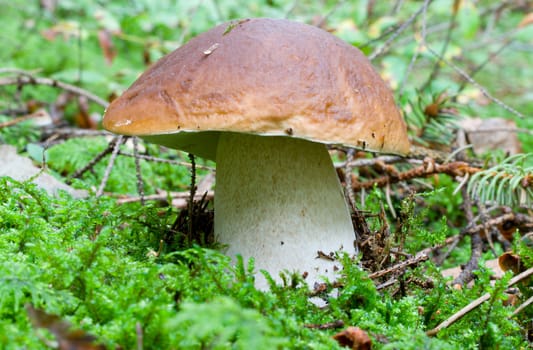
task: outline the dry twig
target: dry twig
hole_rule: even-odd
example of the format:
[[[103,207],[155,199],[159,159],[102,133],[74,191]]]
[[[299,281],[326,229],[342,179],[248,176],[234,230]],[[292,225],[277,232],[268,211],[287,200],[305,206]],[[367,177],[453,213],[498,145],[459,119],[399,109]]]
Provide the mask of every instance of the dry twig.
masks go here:
[[[138,151],[138,140],[137,136],[132,138],[133,144],[133,148],[136,172],[137,176],[137,187],[140,198],[141,205],[145,206],[144,205],[145,203],[144,196],[144,182],[143,182],[141,170],[140,165],[140,161]]]
[[[335,321],[322,324],[304,324],[305,329],[306,328],[323,330],[341,328],[345,326],[344,321],[340,320]]]
[[[464,79],[474,86],[487,98],[491,101],[495,103],[502,108],[515,115],[521,118],[526,117],[522,113],[511,107],[499,99],[493,96],[479,83],[475,80],[463,70],[452,62],[445,59],[427,45],[424,47],[439,60],[438,61],[446,64],[454,70]]]
[[[379,187],[383,187],[389,184],[395,183],[412,179],[430,176],[430,175],[443,173],[454,177],[459,176],[463,176],[466,174],[473,174],[479,172],[481,169],[469,165],[468,163],[460,161],[443,164],[436,164],[433,159],[426,158],[422,166],[417,167],[404,172],[393,174],[391,174],[375,179],[368,180],[363,182],[353,181],[353,185],[354,191],[358,191],[362,189],[370,189],[375,186]]]
[[[33,113],[18,117],[8,121],[0,123],[0,129],[12,126],[30,119],[41,117],[46,115],[43,110],[39,110]]]
[[[42,85],[54,87],[85,97],[93,102],[94,102],[105,108],[108,106],[108,102],[86,90],[73,85],[69,84],[53,79],[40,77],[36,77],[30,73],[25,71],[17,71],[17,77],[12,77],[0,78],[0,86],[11,85],[23,86],[24,85]]]
[[[368,56],[369,60],[372,60],[377,57],[385,53],[392,43],[408,26],[412,24],[415,19],[423,12],[426,10],[430,0],[426,0],[422,6],[393,32],[389,39],[380,47],[373,52]]]
[[[145,195],[144,198],[145,201],[164,201],[177,199],[181,199],[186,200],[190,198],[190,192],[172,192],[166,193],[160,193],[149,195]],[[206,200],[210,200],[214,198],[214,191],[209,191],[202,193],[196,193],[194,197],[194,201],[198,201],[205,197]],[[134,197],[125,197],[121,196],[117,201],[118,204],[123,204],[142,201],[140,196]],[[185,209],[187,206],[186,201],[182,206],[178,207],[178,209]]]
[[[405,269],[410,266],[419,264],[421,262],[425,261],[429,259],[428,255],[424,252],[422,252],[413,257],[408,259],[400,262],[390,267],[373,273],[368,276],[369,278],[374,279],[381,277],[390,273],[397,272]]]
[[[473,301],[433,329],[426,332],[427,336],[434,336],[443,329],[444,329],[456,322],[468,313],[473,310],[479,306],[484,302],[490,299],[491,295],[487,293]],[[509,282],[507,287],[510,287],[532,275],[533,275],[533,268],[529,268],[529,269],[512,278]]]
[[[66,181],[67,185],[71,183],[73,178],[78,178],[84,174],[87,171],[91,169],[102,159],[108,154],[112,152],[115,148],[116,145],[118,141],[118,137],[115,137],[108,145],[108,147],[103,151],[97,155],[86,165],[82,168],[73,173]]]
[[[119,151],[119,155],[130,157],[136,157],[144,160],[158,162],[171,164],[183,166],[190,168],[192,167],[192,164],[188,162],[179,161],[175,160],[160,158],[146,155],[137,154],[137,155],[129,153],[123,151]],[[201,165],[195,164],[196,168],[199,169],[205,170],[209,170],[213,171],[214,169],[212,167]]]
[[[114,145],[112,153],[107,167],[106,168],[105,172],[99,187],[95,195],[96,197],[100,197],[103,193],[103,191],[108,180],[113,166],[116,158],[118,154],[120,146],[122,143],[125,137],[121,135],[116,138],[116,142]]]
[[[469,282],[473,279],[473,271],[479,267],[479,259],[482,253],[483,243],[481,237],[478,233],[472,233],[471,236],[471,255],[470,259],[461,272],[457,277],[453,280],[452,285],[459,285],[461,286]],[[473,223],[474,217],[472,210],[472,204],[466,188],[463,187],[462,191],[463,199],[463,204],[466,216],[469,223]]]
[[[524,302],[516,309],[514,311],[512,315],[515,316],[519,313],[523,311],[524,309],[532,304],[533,304],[533,296],[532,296],[529,298]]]

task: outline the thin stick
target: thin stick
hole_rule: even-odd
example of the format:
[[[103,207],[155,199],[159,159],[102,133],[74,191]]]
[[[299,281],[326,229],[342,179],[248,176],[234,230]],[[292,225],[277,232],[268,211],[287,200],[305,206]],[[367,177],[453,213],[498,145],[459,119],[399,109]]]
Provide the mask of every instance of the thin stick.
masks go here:
[[[88,91],[73,85],[69,84],[53,79],[46,78],[40,77],[35,77],[28,73],[14,77],[0,78],[0,86],[9,85],[42,85],[54,87],[62,89],[73,93],[78,95],[83,96],[105,108],[108,106],[108,102],[95,95]]]
[[[324,15],[316,25],[317,27],[322,28],[329,17],[343,5],[344,5],[345,1],[346,0],[340,0],[342,1],[337,1],[335,5],[329,12]]]
[[[138,154],[137,157],[144,160],[158,162],[178,165],[183,166],[190,168],[192,167],[192,164],[187,162],[173,160],[156,157],[145,155]],[[200,165],[197,164],[195,165],[197,169],[208,170],[214,170],[212,167]],[[131,157],[135,157],[135,155],[133,154],[122,151],[119,151],[119,154],[124,156]]]
[[[461,231],[458,235],[447,238],[445,244],[440,244],[430,248],[427,248],[417,254],[423,253],[428,254],[432,251],[439,249],[447,245],[451,245],[450,246],[446,253],[439,257],[435,262],[436,265],[441,265],[448,255],[452,252],[454,248],[462,239],[462,238],[468,234],[479,234],[479,232],[487,227],[495,227],[504,223],[508,221],[516,221],[522,219],[521,221],[526,221],[512,213],[507,213],[495,218],[488,220],[483,224],[479,224],[475,225],[473,224],[477,219],[477,217],[474,218],[471,224],[461,230]],[[529,218],[528,216],[525,217]]]
[[[143,181],[141,172],[139,156],[138,151],[138,140],[137,136],[132,138],[133,144],[134,160],[136,169],[137,179],[137,188],[140,198],[141,205],[143,206],[145,205],[144,194],[144,183]]]
[[[526,129],[513,127],[504,128],[506,127],[502,127],[500,128],[492,128],[482,129],[470,130],[466,130],[464,131],[468,134],[477,133],[486,133],[503,132],[524,133],[528,134],[533,135],[533,130]]]
[[[452,285],[463,285],[469,282],[473,279],[473,271],[479,268],[479,260],[482,253],[483,243],[480,234],[474,232],[470,234],[471,238],[471,256],[465,267],[457,277],[452,281]],[[466,187],[464,185],[461,189],[463,200],[463,205],[468,225],[474,225],[474,216],[472,208],[473,203]],[[457,154],[460,160],[465,158],[465,140],[464,133],[461,129],[459,134],[464,136],[460,137],[458,142],[461,150]],[[464,176],[466,183],[468,176]]]
[[[78,178],[81,176],[87,171],[91,169],[102,159],[114,149],[118,139],[118,137],[115,137],[108,145],[108,147],[103,151],[97,155],[86,165],[82,168],[73,173],[66,181],[67,184],[71,184],[73,178]]]
[[[0,129],[7,127],[9,127],[25,121],[31,119],[41,117],[47,115],[41,110],[40,110],[33,113],[29,114],[12,119],[2,123],[0,123]]]
[[[420,52],[422,47],[426,41],[427,29],[427,7],[429,4],[429,0],[424,1],[424,6],[422,14],[422,22],[421,39],[416,48],[408,66],[405,72],[401,81],[399,90],[398,95],[400,99],[403,97],[404,90],[409,75],[412,70]]]
[[[145,195],[144,198],[145,201],[165,201],[169,199],[190,199],[190,192],[172,192],[168,193],[164,192],[166,193],[161,193],[149,195]],[[123,197],[121,195],[117,201],[117,204],[122,204],[136,202],[138,202],[142,199],[139,197]],[[214,198],[214,191],[209,191],[203,194],[196,193],[194,199],[196,201],[198,201],[205,197],[206,200],[210,200]],[[179,209],[183,209],[188,206],[186,205]]]
[[[489,62],[493,62],[493,59],[498,55],[514,41],[511,39],[506,39],[501,47],[499,48],[494,52],[490,53],[488,57],[480,64],[476,67],[470,72],[470,76],[473,77],[486,66]],[[458,89],[457,93],[459,93],[463,91],[467,84],[467,83],[468,82],[464,81],[463,82]]]
[[[103,191],[108,180],[113,166],[116,158],[117,157],[120,146],[122,144],[124,137],[121,135],[117,137],[117,140],[114,146],[108,165],[106,169],[100,185],[96,193],[96,197],[100,197],[103,193]]]
[[[483,244],[481,237],[478,233],[471,233],[471,256],[469,260],[459,275],[452,281],[452,285],[463,285],[469,282],[473,279],[473,271],[479,268],[479,260],[481,256],[482,252]],[[473,223],[474,217],[472,209],[472,205],[470,197],[465,186],[462,189],[463,200],[463,204],[467,220],[469,224]]]
[[[350,207],[355,211],[356,209],[355,200],[355,196],[352,185],[352,166],[351,166],[353,159],[355,151],[354,149],[348,149],[346,153],[346,161],[344,166],[345,174],[345,188],[348,199],[350,203]]]
[[[409,266],[418,264],[429,259],[428,255],[424,252],[421,253],[416,255],[416,256],[401,262],[390,267],[373,273],[368,276],[371,280],[372,279],[378,278],[390,273],[398,271],[403,270]]]
[[[512,316],[515,316],[522,311],[527,307],[533,303],[533,296],[530,297],[530,298],[523,303],[513,312]]]
[[[43,130],[46,135],[55,135],[64,137],[68,138],[69,137],[91,137],[110,136],[114,136],[116,135],[104,130],[79,129],[70,127],[64,127],[62,128],[55,128],[51,130]]]
[[[193,221],[195,217],[194,212],[194,200],[196,193],[196,177],[195,156],[191,153],[188,155],[192,166],[191,169],[191,175],[190,196],[187,203],[188,217],[188,234],[189,242],[192,242],[192,240],[194,229],[194,223]]]
[[[347,162],[337,163],[336,162],[335,167],[338,168],[349,166],[351,168],[361,167],[366,166],[372,166],[379,162],[386,163],[386,164],[390,163],[394,163],[406,160],[405,158],[398,156],[379,156],[381,157],[350,160],[347,158]]]
[[[440,53],[439,57],[443,57],[446,52],[451,39],[452,33],[454,28],[455,28],[458,10],[458,0],[454,0],[452,15],[450,20],[450,24],[447,29],[445,38],[443,46]],[[440,62],[436,62],[430,75],[426,81],[419,90],[425,90],[435,79],[439,75],[440,69]]]
[[[345,323],[341,320],[337,320],[335,321],[322,324],[304,324],[304,328],[324,330],[340,328],[344,327]]]
[[[394,40],[422,13],[427,7],[427,4],[432,0],[426,0],[424,4],[409,18],[396,29],[383,45],[370,54],[368,57],[369,60],[372,60],[386,52],[386,51]]]
[[[517,116],[521,118],[526,117],[522,113],[504,103],[504,102],[493,96],[480,84],[467,74],[467,73],[452,62],[447,60],[442,57],[429,46],[425,45],[426,49],[440,61],[446,64],[456,71],[461,77],[480,90],[481,93],[490,100],[495,103],[502,108]]]
[[[479,306],[484,302],[490,299],[491,296],[490,293],[486,293],[463,308],[433,329],[426,332],[427,336],[432,336],[436,335],[440,331],[448,327]],[[512,278],[509,282],[507,287],[510,287],[532,275],[533,275],[533,268],[529,268],[529,269]]]
[[[194,18],[194,17],[197,12],[203,5],[204,0],[200,0],[196,5],[196,6],[190,9],[187,14],[186,18]],[[184,41],[186,36],[189,35],[192,26],[190,25],[189,25],[184,28],[183,29],[181,34],[177,42],[180,46],[182,45]],[[215,0],[215,6],[218,8],[217,2]]]
[[[136,327],[137,345],[137,350],[143,350],[143,330],[140,322],[136,322],[135,329]]]

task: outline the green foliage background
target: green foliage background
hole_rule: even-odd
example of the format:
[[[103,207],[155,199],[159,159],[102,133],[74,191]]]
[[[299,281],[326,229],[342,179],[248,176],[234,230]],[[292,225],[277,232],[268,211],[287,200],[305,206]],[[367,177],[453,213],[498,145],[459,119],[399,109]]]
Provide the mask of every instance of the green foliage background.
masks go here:
[[[145,347],[154,349],[245,348],[288,348],[331,349],[337,346],[330,337],[332,331],[318,331],[306,328],[303,324],[319,324],[340,320],[360,327],[375,335],[387,338],[384,349],[449,348],[474,348],[480,340],[496,342],[504,348],[518,348],[525,345],[520,335],[520,327],[510,316],[511,310],[502,306],[504,280],[495,287],[490,287],[488,272],[482,273],[473,288],[465,292],[450,290],[435,270],[431,275],[438,285],[430,291],[415,287],[409,295],[401,298],[379,294],[374,284],[361,269],[348,258],[344,258],[343,287],[335,297],[324,296],[330,303],[329,308],[320,308],[309,301],[306,287],[273,286],[269,293],[258,291],[253,287],[253,262],[244,264],[242,260],[233,268],[229,258],[215,251],[197,247],[156,257],[149,254],[150,242],[155,243],[165,228],[152,225],[157,207],[136,208],[117,206],[109,199],[74,200],[66,196],[51,198],[31,184],[20,184],[3,177],[0,181],[1,198],[0,273],[0,343],[13,350],[24,345],[34,349],[45,348],[36,330],[31,327],[22,307],[28,302],[53,314],[61,315],[75,325],[97,335],[111,347],[118,345],[130,349],[136,346],[136,326],[142,326]],[[423,331],[443,320],[445,316],[487,291],[494,294],[494,303],[471,315],[445,332],[442,340],[427,337]],[[490,333],[485,332],[485,324],[490,325]]]
[[[522,330],[523,322],[531,322],[531,311],[522,320],[511,316],[512,310],[503,306],[505,278],[494,286],[489,282],[490,271],[481,270],[472,288],[458,291],[447,286],[437,267],[427,264],[409,272],[407,276],[432,281],[433,289],[410,284],[407,293],[380,292],[357,263],[344,258],[343,288],[335,290],[330,286],[322,296],[329,304],[323,309],[310,302],[305,288],[289,276],[286,286],[272,286],[270,292],[257,291],[253,286],[253,261],[239,261],[235,267],[223,253],[195,246],[177,251],[159,250],[160,242],[177,215],[172,209],[151,204],[144,207],[137,204],[119,205],[110,197],[74,199],[64,194],[55,199],[28,184],[2,178],[0,182],[0,349],[45,349],[44,339],[54,339],[46,330],[33,328],[23,306],[28,302],[94,335],[111,348],[119,345],[124,349],[137,348],[137,327],[142,328],[144,349],[334,349],[339,345],[330,338],[337,330],[317,330],[304,326],[339,321],[363,328],[372,336],[376,349],[461,349],[488,348],[515,349],[529,346]],[[123,91],[146,67],[146,60],[153,62],[192,37],[226,20],[247,17],[285,17],[310,23],[327,14],[326,26],[370,56],[386,44],[392,32],[423,6],[423,1],[405,1],[395,13],[390,2],[376,1],[369,12],[370,1],[299,1],[277,0],[251,1],[182,1],[118,0],[113,2],[60,0],[51,12],[38,1],[0,1],[1,40],[0,67],[22,69],[44,76],[75,84],[105,98]],[[530,68],[533,26],[517,27],[525,12],[511,6],[495,19],[493,1],[462,1],[444,57],[470,69],[479,66],[508,40],[509,48],[496,56],[475,77],[490,93],[526,115],[533,115],[533,97],[530,90],[533,72]],[[503,116],[517,121],[519,127],[533,130],[533,118],[518,118],[500,106],[484,99],[476,87],[463,83],[457,72],[442,63],[441,72],[422,89],[435,65],[435,57],[420,46],[420,31],[427,30],[426,41],[439,53],[445,45],[446,26],[452,19],[453,1],[435,0],[429,4],[425,17],[397,39],[385,54],[377,56],[372,62],[394,89],[396,96],[407,116],[414,116],[420,96],[428,101],[443,90],[456,97],[464,116]],[[461,200],[450,179],[444,177],[432,184],[436,190],[423,195],[424,209],[407,200],[395,205],[410,220],[394,238],[405,235],[407,251],[413,253],[454,234],[465,220],[459,209]],[[59,178],[66,178],[107,147],[106,138],[72,139],[44,150],[48,168]],[[186,190],[191,180],[187,168],[164,164],[140,162],[147,192]],[[56,100],[61,91],[40,85],[26,88],[0,87],[0,111],[17,108],[32,100],[47,105]],[[111,193],[136,194],[135,166],[131,158],[119,157],[105,190]],[[0,130],[0,142],[16,145],[20,151],[32,154],[27,143],[39,144],[40,130],[29,122]],[[493,299],[435,338],[426,337],[425,332],[474,299],[489,291]],[[74,184],[93,191],[99,184],[106,164],[102,162]],[[97,38],[100,31],[110,32],[116,56],[109,65]],[[378,190],[367,198],[366,209],[377,213],[384,198]],[[146,145],[150,154],[173,159],[184,158],[182,154]],[[464,263],[468,251],[460,250],[452,255],[448,264]],[[533,137],[524,133],[521,138],[525,152],[533,152]],[[64,116],[74,124],[76,106],[68,105]],[[416,67],[407,74],[414,53],[419,55]],[[91,111],[102,115],[102,107],[91,105]],[[533,257],[526,244],[517,248]],[[44,38],[51,31],[56,35],[54,39]]]

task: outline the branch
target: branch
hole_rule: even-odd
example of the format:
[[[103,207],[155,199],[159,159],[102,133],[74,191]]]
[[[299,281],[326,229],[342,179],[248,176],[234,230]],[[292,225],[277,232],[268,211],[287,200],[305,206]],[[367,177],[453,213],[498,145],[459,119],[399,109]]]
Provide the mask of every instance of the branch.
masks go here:
[[[150,161],[165,163],[177,165],[184,166],[189,168],[192,167],[192,164],[188,162],[174,160],[170,159],[166,159],[162,158],[139,154],[135,155],[127,152],[119,151],[119,155],[130,157],[136,157],[136,158],[145,160]],[[195,164],[196,168],[199,169],[205,170],[209,170],[214,171],[213,167],[202,165]]]
[[[100,197],[103,193],[105,186],[107,183],[116,158],[118,154],[120,147],[120,146],[123,142],[125,137],[121,135],[116,137],[116,143],[115,143],[109,160],[108,165],[105,170],[104,175],[101,182],[99,187],[95,195],[96,197]]]
[[[473,310],[479,306],[484,302],[490,299],[491,296],[490,293],[486,293],[463,308],[433,329],[426,332],[427,336],[434,336],[443,329],[448,327],[459,320],[468,313]],[[529,268],[529,269],[512,278],[508,284],[508,288],[525,279],[532,275],[533,275],[533,268]]]
[[[190,192],[172,192],[168,193],[164,192],[166,193],[161,193],[149,195],[146,195],[143,197],[144,201],[164,201],[176,199],[180,199],[186,200],[190,199]],[[136,202],[141,202],[141,196],[132,197],[128,197],[120,196],[118,200],[117,199],[117,204],[122,204]],[[211,190],[203,194],[197,192],[194,197],[194,201],[198,201],[204,198],[207,200],[212,200],[214,197],[214,191]],[[185,209],[187,205],[185,201],[183,206],[177,206],[181,209]]]
[[[306,328],[323,330],[341,328],[345,326],[344,321],[340,320],[335,321],[322,324],[304,324],[305,329]]]
[[[369,60],[372,60],[386,52],[386,51],[394,40],[410,25],[411,25],[416,18],[423,12],[427,9],[427,7],[432,0],[426,0],[422,6],[409,18],[396,29],[383,45],[377,49],[368,56]]]
[[[140,160],[138,156],[138,138],[136,137],[132,137],[133,145],[134,162],[135,164],[137,179],[137,188],[140,198],[141,205],[145,206],[145,202],[144,197],[145,196],[144,189],[144,183],[142,177],[141,169],[140,164]]]
[[[457,277],[453,280],[452,285],[456,286],[457,285],[461,286],[469,282],[473,279],[473,271],[479,268],[479,260],[481,256],[483,247],[483,243],[481,237],[478,233],[474,232],[471,235],[471,256],[468,262],[465,267]],[[472,204],[471,199],[467,192],[465,186],[461,189],[463,197],[463,204],[467,220],[469,224],[473,224],[474,217],[472,209]]]
[[[45,116],[46,115],[43,110],[39,110],[33,113],[18,117],[8,121],[0,123],[0,129],[12,126],[30,119],[41,117]]]
[[[443,63],[449,66],[454,70],[464,79],[477,88],[487,98],[502,108],[515,115],[521,118],[526,117],[522,113],[504,103],[504,102],[493,96],[479,83],[476,81],[467,73],[452,62],[445,59],[436,52],[429,46],[426,43],[425,47],[430,53],[436,57],[438,61]]]
[[[417,254],[416,256],[401,262],[393,266],[373,273],[368,276],[371,279],[379,278],[387,274],[401,270],[403,270],[408,267],[412,265],[416,265],[421,262],[425,261],[429,259],[428,255],[423,252],[421,254]]]
[[[64,90],[78,95],[83,96],[105,108],[108,106],[108,102],[95,95],[88,91],[73,85],[69,84],[53,79],[40,77],[36,77],[29,73],[24,71],[17,71],[18,76],[14,77],[0,78],[0,86],[11,85],[15,85],[19,86],[26,85],[42,85],[54,87],[59,88]]]
[[[66,181],[67,185],[72,183],[72,179],[81,177],[85,172],[91,169],[102,159],[108,154],[112,152],[115,148],[117,142],[119,142],[118,136],[117,136],[109,143],[107,148],[94,157],[91,161],[82,168],[74,172]]]
[[[473,174],[478,172],[481,170],[475,167],[471,167],[468,163],[459,161],[448,163],[443,165],[437,164],[431,159],[425,159],[423,165],[404,172],[400,172],[393,175],[387,175],[379,178],[366,181],[363,182],[353,181],[353,185],[354,191],[358,191],[362,189],[370,189],[375,186],[379,187],[383,187],[390,184],[417,178],[430,176],[430,175],[443,173],[454,177],[459,176],[464,176],[467,174]]]

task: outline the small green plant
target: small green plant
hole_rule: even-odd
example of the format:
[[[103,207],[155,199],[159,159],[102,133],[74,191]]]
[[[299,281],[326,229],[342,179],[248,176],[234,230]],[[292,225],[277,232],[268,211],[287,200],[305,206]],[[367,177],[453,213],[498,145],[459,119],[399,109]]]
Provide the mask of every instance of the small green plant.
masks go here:
[[[472,195],[483,203],[490,202],[495,202],[501,205],[531,207],[533,203],[533,153],[513,155],[505,159],[499,164],[474,174],[468,185],[468,190]]]
[[[227,297],[217,297],[210,301],[202,303],[185,302],[181,304],[180,311],[177,315],[169,320],[166,327],[171,338],[171,342],[175,349],[198,349],[202,348],[225,349],[281,349],[288,341],[277,336],[263,316],[256,310],[242,308],[237,302]]]
[[[412,131],[412,137],[414,141],[422,145],[427,146],[431,145],[440,147],[447,146],[454,140],[456,131],[458,127],[457,123],[459,119],[457,111],[449,96],[444,92],[435,94],[428,99],[424,98],[424,94],[418,91],[418,104],[410,103],[411,112],[406,114],[406,119]]]
[[[34,124],[33,120],[29,120],[7,127],[0,127],[0,144],[9,144],[17,147],[18,151],[24,149],[29,142],[36,141],[39,137],[39,133]],[[6,122],[11,121],[11,118],[4,116],[0,115],[0,124]]]

